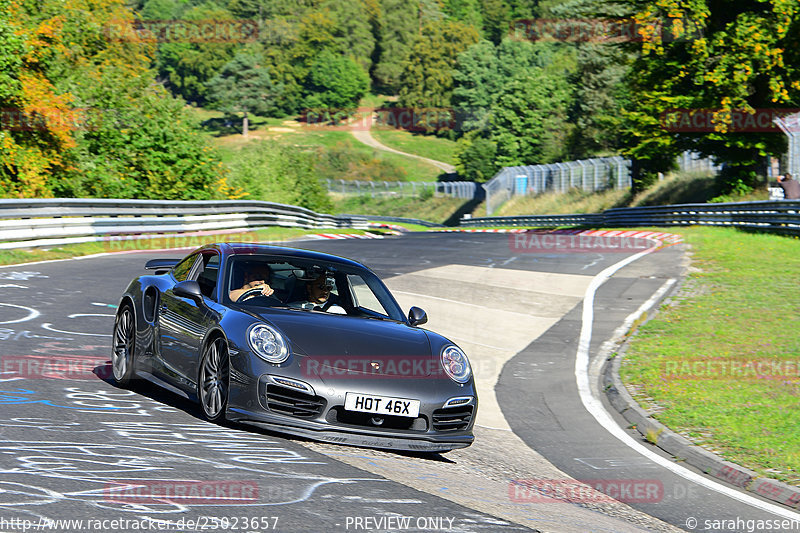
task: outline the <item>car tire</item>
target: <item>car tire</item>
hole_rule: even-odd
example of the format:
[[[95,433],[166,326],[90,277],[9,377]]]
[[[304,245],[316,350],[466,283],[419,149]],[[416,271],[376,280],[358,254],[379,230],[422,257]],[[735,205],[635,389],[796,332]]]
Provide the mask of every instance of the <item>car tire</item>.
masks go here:
[[[224,338],[216,337],[207,343],[203,350],[203,354],[201,358],[197,389],[197,395],[206,419],[214,422],[224,420],[228,397],[229,383],[229,358],[227,346]]]
[[[135,318],[132,307],[128,304],[123,304],[116,316],[112,344],[112,377],[115,383],[122,386],[128,385],[134,373],[135,355],[135,339],[136,333],[135,322]]]

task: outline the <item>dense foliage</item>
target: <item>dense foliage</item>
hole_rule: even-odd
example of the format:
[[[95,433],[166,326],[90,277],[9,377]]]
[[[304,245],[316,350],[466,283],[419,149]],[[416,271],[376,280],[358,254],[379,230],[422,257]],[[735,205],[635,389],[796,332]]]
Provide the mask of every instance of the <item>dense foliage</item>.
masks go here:
[[[0,132],[0,195],[7,197],[48,197],[53,196],[205,199],[229,195],[225,173],[211,149],[205,146],[185,115],[182,102],[155,83],[149,68],[153,48],[146,42],[108,38],[103,29],[132,20],[132,14],[119,0],[95,0],[90,11],[78,0],[1,1],[0,18],[0,109],[4,109],[3,128]]]
[[[722,191],[744,191],[756,184],[768,155],[779,156],[785,149],[785,136],[773,131],[737,132],[724,118],[727,111],[800,107],[800,4],[795,0],[570,0],[309,0],[11,0],[0,0],[0,104],[4,121],[0,136],[0,194],[7,196],[50,196],[54,195],[207,198],[246,194],[262,199],[272,185],[259,183],[241,163],[223,166],[186,115],[186,104],[224,110],[230,123],[241,120],[244,134],[251,116],[293,117],[310,108],[353,109],[370,92],[392,96],[398,108],[447,110],[455,119],[426,131],[458,140],[457,167],[462,178],[486,181],[503,165],[533,164],[621,153],[634,159],[636,186],[646,186],[658,173],[672,169],[676,156],[687,149],[714,156],[725,165]],[[664,127],[664,115],[672,109],[706,109],[720,116],[713,131],[678,131]],[[289,185],[314,196],[317,185],[305,162],[289,158],[279,164],[297,165]],[[245,173],[231,180],[227,171]]]

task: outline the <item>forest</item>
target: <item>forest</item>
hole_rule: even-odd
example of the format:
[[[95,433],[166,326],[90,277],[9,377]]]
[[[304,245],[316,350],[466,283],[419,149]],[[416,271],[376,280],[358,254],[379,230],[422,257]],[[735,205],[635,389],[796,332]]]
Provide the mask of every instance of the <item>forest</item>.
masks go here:
[[[674,167],[676,156],[687,149],[714,157],[725,166],[720,178],[726,191],[744,192],[763,183],[768,156],[780,156],[786,149],[786,137],[771,127],[744,129],[730,123],[734,114],[800,108],[800,5],[796,0],[351,0],[0,0],[0,196],[5,197],[86,197],[183,199],[264,198],[250,181],[237,178],[201,130],[195,109],[222,111],[245,133],[253,117],[337,117],[355,112],[370,95],[382,95],[387,106],[425,116],[444,114],[452,119],[405,126],[411,130],[456,141],[456,167],[461,180],[487,181],[502,167],[619,154],[634,160],[634,187],[644,188]],[[315,154],[302,151],[269,155],[285,176],[280,186],[298,191],[296,202],[309,207],[324,206],[322,187],[313,169]],[[675,112],[712,114],[710,129],[671,128],[664,118]]]

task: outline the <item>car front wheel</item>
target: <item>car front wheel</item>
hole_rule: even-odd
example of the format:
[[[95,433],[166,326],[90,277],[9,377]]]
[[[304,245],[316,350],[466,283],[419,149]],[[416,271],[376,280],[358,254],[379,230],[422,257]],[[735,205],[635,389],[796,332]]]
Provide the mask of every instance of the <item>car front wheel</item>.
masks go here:
[[[198,387],[198,395],[205,417],[210,421],[216,421],[224,419],[228,396],[229,368],[229,358],[225,339],[218,337],[207,344],[203,352],[200,365],[200,371]]]
[[[135,324],[133,312],[130,305],[125,304],[117,315],[115,323],[112,350],[112,374],[115,382],[120,385],[127,385],[133,375],[134,365]]]

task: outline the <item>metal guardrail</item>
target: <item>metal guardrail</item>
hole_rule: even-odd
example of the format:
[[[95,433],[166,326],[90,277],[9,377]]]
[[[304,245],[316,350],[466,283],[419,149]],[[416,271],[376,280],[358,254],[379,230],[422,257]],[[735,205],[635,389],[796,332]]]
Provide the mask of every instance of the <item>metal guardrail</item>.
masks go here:
[[[367,220],[361,217],[320,214],[301,207],[267,202],[241,200],[223,201],[173,201],[151,200],[85,199],[1,199],[0,204],[0,249],[50,246],[75,243],[111,240],[120,236],[140,236],[156,234],[177,235],[196,232],[224,230],[233,233],[274,226],[312,228],[367,228]]]
[[[447,196],[455,198],[470,199],[475,198],[476,194],[482,193],[475,182],[459,181],[425,182],[379,181],[340,180],[329,180],[327,182],[327,188],[329,192],[354,195],[367,195],[371,197],[382,196],[417,196],[429,189],[434,196]]]
[[[515,226],[551,227],[581,225],[612,228],[654,226],[658,227],[703,225],[724,226],[794,235],[800,235],[800,201],[784,200],[751,202],[707,204],[688,204],[631,208],[620,208],[610,209],[598,214],[552,215],[540,215],[505,217],[487,217],[462,219],[459,225],[467,227],[508,225]]]
[[[444,227],[443,225],[424,220],[413,218],[371,215],[356,215],[344,214],[339,216],[357,218],[372,222],[393,222],[414,224],[426,227]]]

